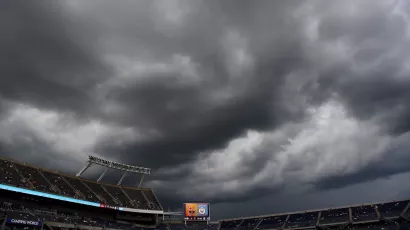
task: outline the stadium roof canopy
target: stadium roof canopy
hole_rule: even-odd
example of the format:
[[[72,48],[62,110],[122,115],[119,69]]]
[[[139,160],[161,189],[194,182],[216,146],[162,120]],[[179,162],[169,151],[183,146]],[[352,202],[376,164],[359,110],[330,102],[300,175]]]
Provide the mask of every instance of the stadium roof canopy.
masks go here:
[[[128,173],[135,173],[142,174],[142,177],[139,183],[138,188],[141,185],[144,177],[144,175],[150,175],[151,173],[151,169],[149,168],[142,167],[138,166],[134,166],[115,162],[103,159],[93,156],[88,156],[87,162],[84,168],[75,175],[79,178],[90,166],[94,164],[99,165],[106,168],[105,170],[100,176],[96,182],[100,182],[103,178],[107,172],[109,168],[118,170],[123,171],[123,174],[117,185],[120,185],[127,174]]]

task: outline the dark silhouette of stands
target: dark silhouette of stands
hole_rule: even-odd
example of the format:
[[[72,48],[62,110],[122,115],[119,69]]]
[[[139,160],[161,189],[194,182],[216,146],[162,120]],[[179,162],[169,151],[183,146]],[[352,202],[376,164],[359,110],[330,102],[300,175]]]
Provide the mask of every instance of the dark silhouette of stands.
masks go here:
[[[258,226],[257,224],[257,229],[279,229],[283,227],[286,222],[288,216],[286,215],[277,215],[279,216],[274,216],[262,218],[262,219]]]
[[[408,204],[408,201],[396,201],[398,202],[393,202],[377,204],[376,207],[376,211],[377,209],[381,216],[382,217],[386,219],[394,218],[400,215],[402,215],[401,214]]]
[[[201,222],[203,223],[197,222],[190,222],[184,223],[180,222],[182,223],[166,223],[162,225],[168,228],[166,229],[169,230],[218,230],[218,223],[213,223]]]
[[[323,225],[331,225],[344,224],[349,223],[350,219],[349,214],[349,208],[341,208],[339,209],[333,209],[325,210],[321,212],[320,220],[320,224]]]
[[[234,230],[238,228],[240,226],[243,221],[244,220],[239,219],[237,220],[221,221],[220,226],[220,230]]]
[[[319,229],[323,230],[342,229],[392,230],[410,230],[410,200],[402,200],[382,203],[355,205],[337,208],[297,212],[271,215],[223,220],[220,221],[220,230],[255,230],[290,229],[294,230],[299,229]]]
[[[62,212],[54,209],[48,208],[43,207],[39,208],[37,206],[29,205],[25,205],[7,202],[0,202],[0,210],[6,212],[6,217],[12,219],[34,221],[56,223],[71,225],[86,226],[103,228],[122,229],[130,228],[133,226],[130,224],[123,224],[101,218],[82,216],[75,212]]]
[[[301,213],[297,213],[289,216],[288,220],[285,225],[285,228],[289,229],[296,228],[304,228],[315,227],[317,223],[319,212],[305,212]]]
[[[141,189],[130,187],[105,184],[83,179],[39,168],[10,160],[0,158],[0,183],[7,185],[34,190],[43,192],[85,200],[98,203],[107,204],[111,206],[124,207],[147,210],[162,210],[161,206],[159,202],[151,189]]]
[[[256,218],[252,219],[247,219],[243,220],[243,221],[237,229],[240,230],[251,230],[255,229],[255,228],[259,223],[262,219],[263,218]]]

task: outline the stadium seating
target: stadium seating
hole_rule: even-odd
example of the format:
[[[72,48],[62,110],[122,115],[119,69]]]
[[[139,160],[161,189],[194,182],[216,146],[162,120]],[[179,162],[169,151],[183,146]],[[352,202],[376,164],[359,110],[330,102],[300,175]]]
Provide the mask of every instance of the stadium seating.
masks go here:
[[[294,228],[301,228],[301,227],[305,228],[310,227],[314,227],[316,226],[319,213],[320,212],[301,212],[303,213],[298,213],[292,214],[290,215],[287,222],[286,223],[285,228],[289,229]]]
[[[44,176],[40,174],[40,170],[36,169],[37,168],[30,167],[20,164],[14,164],[14,165],[21,176],[29,181],[35,190],[50,193],[58,193],[58,191],[54,189]]]
[[[278,216],[264,217],[256,229],[278,229],[283,227],[287,218],[287,215],[280,215]]]
[[[167,225],[163,224],[160,224],[159,226],[154,229],[155,230],[169,230]],[[143,228],[145,229],[140,229],[143,230],[148,229],[150,228]],[[151,230],[152,230],[152,228],[150,229]]]
[[[200,223],[191,223],[189,221],[186,225],[185,230],[215,230],[219,227],[218,226],[217,224],[207,224],[206,222]]]
[[[220,230],[241,230],[284,229],[304,229],[302,230],[315,229],[329,230],[338,229],[358,229],[391,230],[395,229],[406,230],[410,230],[410,200],[404,200],[385,203],[377,203],[369,205],[359,205],[348,207],[335,208],[312,211],[305,211],[286,214],[278,214],[270,216],[257,217],[229,220],[220,220]]]
[[[410,208],[409,207],[410,203],[409,203],[406,208],[403,214],[402,215],[403,218],[410,220]]]
[[[100,200],[101,203],[108,204],[114,206],[119,206],[119,204],[116,204],[114,200],[112,199],[112,195],[108,194],[103,188],[100,184],[94,182],[88,181],[82,180],[84,181],[80,181]]]
[[[13,185],[19,187],[27,188],[31,188],[30,184],[25,180],[21,177],[15,168],[14,164],[8,161],[0,159],[0,183],[8,185]]]
[[[113,198],[118,203],[122,206],[125,207],[135,207],[130,197],[125,193],[123,189],[117,186],[103,185],[101,186],[106,190],[111,194],[112,194]]]
[[[255,227],[259,224],[262,219],[263,218],[253,218],[249,219],[244,219],[241,223],[239,227],[236,229],[241,230],[251,230],[255,229]]]
[[[159,202],[152,191],[150,190],[144,190],[143,193],[149,202],[148,203],[148,207],[149,205],[150,209],[157,210],[162,210],[161,206]]]
[[[237,220],[232,220],[222,221],[220,224],[220,230],[233,230],[238,228],[239,227],[243,220],[241,219]]]
[[[18,204],[3,202],[0,205],[0,210],[7,212],[7,218],[22,220],[36,221],[45,222],[55,222],[68,224],[88,226],[104,228],[121,229],[125,229],[127,225],[121,224],[114,221],[109,221],[107,220],[89,217],[80,217],[77,213],[73,212],[60,212],[56,210],[48,209],[44,208],[38,209],[40,208],[29,207]]]
[[[321,216],[320,218],[319,225],[329,225],[349,223],[349,209],[347,208],[341,208],[339,209],[333,209],[325,210],[321,212]]]
[[[376,221],[379,219],[376,212],[375,207],[371,205],[362,205],[364,206],[351,207],[352,213],[352,221],[355,223],[357,223],[369,221]]]
[[[384,203],[376,205],[376,208],[380,214],[381,217],[384,218],[391,218],[398,217],[403,211],[406,207],[408,203],[408,201],[396,201],[398,202],[394,202]]]
[[[171,230],[185,230],[186,227],[184,223],[179,223],[181,224],[171,224],[167,225],[169,226]]]
[[[364,223],[358,224],[354,226],[354,229],[359,230],[397,230],[398,228],[399,227],[395,224],[389,223],[377,222],[375,223]]]
[[[195,222],[187,222],[186,224],[182,222],[180,223],[170,223],[165,225],[167,228],[167,230],[217,230],[218,228],[218,224],[214,223],[209,223],[209,224],[206,222],[201,223]]]
[[[126,192],[131,199],[134,206],[135,207],[139,209],[149,209],[148,203],[147,203],[145,198],[144,195],[141,190],[131,189],[125,189]]]
[[[71,186],[69,184],[64,178],[63,176],[53,173],[47,171],[43,171],[42,175],[43,174],[49,180],[51,184],[57,187],[61,194],[65,196],[72,197],[79,199],[85,199],[85,198],[80,196],[79,194],[75,192],[75,189]]]
[[[219,224],[217,223],[209,223],[211,224],[207,225],[206,230],[217,230],[219,228]]]
[[[99,203],[103,201],[99,200],[96,195],[80,180],[79,179],[67,176],[63,176],[64,180],[68,182],[68,184],[72,186],[75,190],[74,192],[78,193],[82,197],[85,199],[90,201]]]
[[[114,185],[110,185],[87,180],[46,170],[4,159],[0,159],[0,183],[13,186],[26,188],[43,192],[61,195],[108,205],[149,210],[163,210],[151,189],[139,189],[128,187],[121,187]]]
[[[164,224],[161,224],[155,228],[150,228],[136,227],[132,227],[133,230],[169,230],[168,225]]]

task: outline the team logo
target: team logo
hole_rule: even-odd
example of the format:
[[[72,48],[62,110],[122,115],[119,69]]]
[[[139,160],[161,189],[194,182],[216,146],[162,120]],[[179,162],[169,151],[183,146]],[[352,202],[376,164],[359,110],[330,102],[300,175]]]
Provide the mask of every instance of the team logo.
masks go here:
[[[199,214],[204,215],[206,213],[206,209],[204,207],[200,207],[198,210]]]

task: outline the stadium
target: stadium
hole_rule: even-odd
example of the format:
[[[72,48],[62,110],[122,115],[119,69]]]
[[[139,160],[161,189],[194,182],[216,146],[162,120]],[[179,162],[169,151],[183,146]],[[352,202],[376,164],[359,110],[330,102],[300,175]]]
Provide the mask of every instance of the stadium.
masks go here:
[[[0,175],[0,230],[328,230],[410,230],[410,0],[18,0],[0,0]]]
[[[121,186],[121,181],[128,172],[135,172],[144,174],[150,174],[150,169],[121,164],[90,156],[84,169],[76,175],[67,175],[22,163],[9,159],[0,159],[0,217],[1,229],[47,229],[51,230],[70,229],[142,229],[179,230],[191,229],[196,230],[244,230],[267,229],[400,229],[410,229],[410,200],[392,201],[384,203],[377,203],[354,205],[342,207],[274,214],[262,216],[212,221],[210,217],[210,205],[206,203],[184,203],[184,213],[175,213],[165,212],[152,189],[146,188]],[[117,184],[108,184],[100,182],[107,170],[95,181],[87,180],[80,177],[83,172],[93,164],[124,171],[123,175]]]

